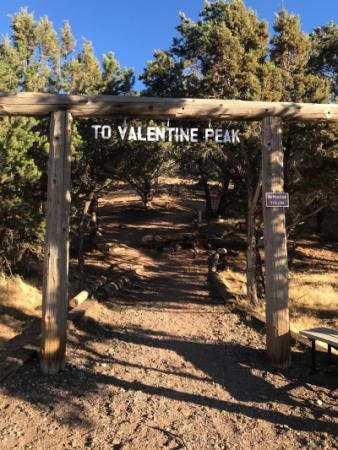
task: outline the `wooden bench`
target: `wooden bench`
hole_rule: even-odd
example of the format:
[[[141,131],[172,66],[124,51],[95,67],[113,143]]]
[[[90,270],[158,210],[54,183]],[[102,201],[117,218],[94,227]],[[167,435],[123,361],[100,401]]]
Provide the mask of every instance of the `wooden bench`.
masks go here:
[[[331,365],[331,351],[332,347],[338,349],[338,331],[333,329],[325,328],[315,328],[307,330],[300,331],[300,335],[307,337],[311,341],[312,345],[312,371],[316,371],[316,342],[317,340],[327,344],[328,348],[328,365]]]

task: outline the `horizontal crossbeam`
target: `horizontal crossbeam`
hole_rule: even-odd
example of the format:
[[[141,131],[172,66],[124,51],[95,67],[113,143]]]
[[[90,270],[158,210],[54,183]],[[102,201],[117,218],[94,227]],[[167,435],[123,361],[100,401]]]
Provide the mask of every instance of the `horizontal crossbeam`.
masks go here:
[[[309,120],[334,122],[338,122],[338,104],[330,104],[297,103],[287,102],[270,102],[212,99],[170,98],[127,96],[110,96],[106,95],[96,96],[37,93],[15,93],[11,94],[0,94],[0,116],[11,115],[21,115],[34,116],[45,115],[60,110],[66,110],[74,116],[83,117],[108,117],[112,116],[151,119],[193,119],[246,120],[251,121],[260,120],[267,116],[279,117],[285,120],[296,121],[305,121]]]

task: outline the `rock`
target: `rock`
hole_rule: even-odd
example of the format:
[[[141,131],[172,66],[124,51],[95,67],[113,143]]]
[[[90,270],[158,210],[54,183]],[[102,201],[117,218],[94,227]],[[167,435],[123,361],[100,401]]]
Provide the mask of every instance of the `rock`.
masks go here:
[[[148,235],[146,235],[142,237],[141,242],[143,245],[147,245],[152,244],[150,243],[154,240],[154,236],[150,234]]]
[[[291,428],[288,425],[284,424],[276,424],[276,426],[278,433],[280,433],[288,431]]]

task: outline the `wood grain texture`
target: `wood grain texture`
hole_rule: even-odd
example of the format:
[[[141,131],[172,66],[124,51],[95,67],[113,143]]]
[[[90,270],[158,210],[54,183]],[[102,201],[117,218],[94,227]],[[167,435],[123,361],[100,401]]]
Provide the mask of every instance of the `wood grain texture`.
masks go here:
[[[282,192],[284,187],[283,155],[281,119],[276,117],[268,117],[263,120],[262,129],[262,178],[265,256],[266,312],[267,344],[267,351],[269,360],[275,367],[282,368],[290,367],[290,331],[288,297],[288,270],[287,245],[285,223],[285,213],[284,208],[265,208],[265,192]]]
[[[42,355],[41,366],[43,372],[47,374],[54,374],[63,368],[65,359],[67,320],[68,292],[68,264],[69,242],[69,219],[70,197],[71,131],[72,117],[69,112],[57,111],[51,115],[50,134],[50,152],[48,166],[47,228],[45,242],[45,253],[43,283],[43,306],[41,351]]]
[[[280,117],[286,120],[310,120],[338,122],[338,104],[324,104],[248,101],[212,99],[169,98],[126,96],[111,96],[105,95],[97,96],[33,93],[15,93],[13,94],[0,94],[0,116],[7,115],[46,115],[57,110],[68,110],[73,116],[96,117],[111,116],[162,119],[174,118],[181,119],[199,118],[225,120],[260,120],[267,116]]]

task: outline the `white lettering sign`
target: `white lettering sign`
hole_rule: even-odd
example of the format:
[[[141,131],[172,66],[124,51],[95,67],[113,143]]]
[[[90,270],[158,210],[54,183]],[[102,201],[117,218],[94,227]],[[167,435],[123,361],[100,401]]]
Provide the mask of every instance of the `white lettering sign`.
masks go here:
[[[220,144],[230,143],[235,144],[240,143],[239,129],[225,129],[219,128],[215,129],[211,128],[207,128],[203,130],[196,128],[164,127],[152,127],[117,126],[118,137],[124,141],[138,141],[157,142],[161,141],[172,142],[189,142],[196,143],[201,140],[205,142],[213,141]],[[94,139],[110,139],[113,135],[111,126],[107,125],[92,125],[94,132]]]

